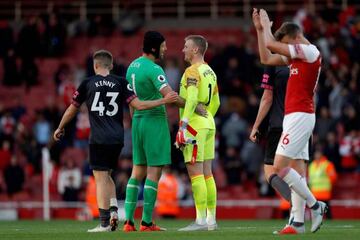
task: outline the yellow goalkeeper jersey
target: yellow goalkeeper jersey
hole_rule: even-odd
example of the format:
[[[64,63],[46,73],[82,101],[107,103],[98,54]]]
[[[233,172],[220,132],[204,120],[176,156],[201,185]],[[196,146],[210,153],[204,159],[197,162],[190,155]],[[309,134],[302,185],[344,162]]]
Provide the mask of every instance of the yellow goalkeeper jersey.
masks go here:
[[[208,64],[204,63],[196,63],[187,68],[184,73],[181,80],[180,85],[180,96],[186,100],[185,108],[180,108],[180,120],[185,118],[189,120],[189,125],[195,129],[215,129],[214,117],[220,105],[219,93],[217,83],[217,78],[215,73]],[[198,103],[203,103],[208,113],[208,117],[206,118],[199,115],[195,113],[195,109]]]

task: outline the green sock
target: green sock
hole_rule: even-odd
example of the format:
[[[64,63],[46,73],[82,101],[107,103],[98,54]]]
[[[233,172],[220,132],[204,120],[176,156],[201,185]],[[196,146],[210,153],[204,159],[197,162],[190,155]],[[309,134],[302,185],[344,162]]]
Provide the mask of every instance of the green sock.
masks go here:
[[[157,196],[157,193],[158,183],[148,179],[146,179],[144,187],[144,203],[143,210],[142,221],[149,224],[152,223],[152,219],[153,211],[155,204]]]
[[[206,181],[207,195],[207,223],[210,224],[215,224],[216,222],[216,211],[217,193],[216,184],[214,179],[212,175],[208,177],[206,177],[205,183]]]
[[[191,180],[193,194],[196,210],[196,222],[199,224],[205,224],[206,222],[206,218],[207,198],[207,189],[205,181],[204,175],[197,175],[199,176],[192,177]]]
[[[126,220],[130,220],[130,221],[134,222],[134,213],[136,208],[138,197],[139,184],[138,180],[134,179],[135,178],[130,178],[128,182],[126,190],[125,209],[125,216]]]

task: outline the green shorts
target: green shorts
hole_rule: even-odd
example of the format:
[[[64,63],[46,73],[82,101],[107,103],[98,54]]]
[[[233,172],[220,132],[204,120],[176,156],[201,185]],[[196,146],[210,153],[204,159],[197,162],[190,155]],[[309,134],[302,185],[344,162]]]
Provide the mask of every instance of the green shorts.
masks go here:
[[[132,132],[133,154],[133,165],[159,166],[167,165],[171,163],[170,135],[167,118],[161,116],[147,117],[134,117],[132,121]]]
[[[197,142],[198,148],[196,162],[202,162],[208,160],[213,160],[215,156],[215,129],[199,129],[197,134],[195,138]],[[190,162],[192,157],[194,145],[187,144],[183,150],[183,154],[185,162],[186,163]],[[186,137],[194,139],[194,138],[187,130],[185,133]]]

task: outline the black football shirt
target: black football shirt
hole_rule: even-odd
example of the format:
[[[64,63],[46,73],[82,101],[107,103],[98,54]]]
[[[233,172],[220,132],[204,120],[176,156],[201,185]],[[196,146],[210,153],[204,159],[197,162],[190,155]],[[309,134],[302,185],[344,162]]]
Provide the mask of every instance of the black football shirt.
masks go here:
[[[282,126],[284,115],[284,106],[285,98],[287,83],[289,76],[289,68],[286,66],[266,66],[264,70],[263,79],[262,78],[261,88],[268,89],[273,91],[273,102],[269,114],[269,128],[282,128]]]
[[[89,143],[92,144],[123,144],[124,139],[123,118],[123,105],[126,103],[130,103],[136,96],[132,90],[128,86],[128,82],[123,78],[113,75],[102,76],[100,75],[95,75],[84,80],[74,94],[72,104],[78,108],[85,101],[89,112],[89,116],[91,131]]]

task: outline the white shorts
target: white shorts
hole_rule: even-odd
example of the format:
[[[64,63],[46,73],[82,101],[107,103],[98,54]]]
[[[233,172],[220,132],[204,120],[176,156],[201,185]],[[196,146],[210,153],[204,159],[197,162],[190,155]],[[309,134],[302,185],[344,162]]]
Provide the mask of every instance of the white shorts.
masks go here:
[[[283,131],[277,147],[276,154],[282,155],[294,159],[298,159],[309,160],[309,140],[312,134],[315,124],[315,114],[306,113],[302,112],[296,112],[285,115],[283,122]]]

